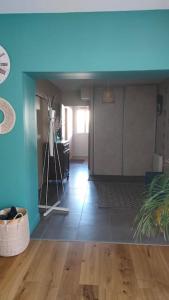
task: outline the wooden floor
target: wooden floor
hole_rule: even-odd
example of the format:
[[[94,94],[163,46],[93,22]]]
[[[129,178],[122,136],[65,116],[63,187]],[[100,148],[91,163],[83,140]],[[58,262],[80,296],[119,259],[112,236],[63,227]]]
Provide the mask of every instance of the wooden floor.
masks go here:
[[[42,241],[31,241],[30,245],[24,253],[16,257],[10,258],[0,258],[0,300],[7,300],[17,299],[30,300],[36,299],[41,300],[93,300],[103,300],[144,299],[157,300],[155,299],[165,300],[169,299],[169,247],[144,246],[126,245],[119,245],[95,243],[70,242]]]

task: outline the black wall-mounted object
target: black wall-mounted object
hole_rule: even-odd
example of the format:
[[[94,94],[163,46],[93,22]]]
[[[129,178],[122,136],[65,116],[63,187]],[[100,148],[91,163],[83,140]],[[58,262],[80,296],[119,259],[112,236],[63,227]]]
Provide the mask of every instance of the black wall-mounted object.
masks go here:
[[[162,114],[163,110],[163,95],[159,94],[157,94],[157,112],[159,116]]]

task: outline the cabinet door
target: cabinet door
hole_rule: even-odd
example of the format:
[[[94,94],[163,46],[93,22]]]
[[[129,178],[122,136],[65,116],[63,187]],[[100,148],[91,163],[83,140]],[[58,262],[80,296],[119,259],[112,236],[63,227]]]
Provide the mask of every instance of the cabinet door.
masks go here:
[[[123,175],[129,175],[133,176],[138,175],[143,176],[146,171],[152,171],[152,163],[155,141],[155,134],[156,112],[156,86],[138,86],[136,87],[128,87],[125,89],[124,112],[124,121],[123,144]]]
[[[122,175],[122,140],[123,118],[123,88],[113,88],[113,96],[114,100],[113,103],[103,103],[103,94],[104,90],[100,88],[95,90],[94,99],[94,175]]]

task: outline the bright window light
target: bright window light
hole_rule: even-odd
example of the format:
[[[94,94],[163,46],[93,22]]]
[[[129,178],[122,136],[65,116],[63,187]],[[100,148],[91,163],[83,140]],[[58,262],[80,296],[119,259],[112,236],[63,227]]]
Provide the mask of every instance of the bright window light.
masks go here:
[[[86,108],[81,108],[77,110],[77,133],[88,133],[89,131],[89,110]]]

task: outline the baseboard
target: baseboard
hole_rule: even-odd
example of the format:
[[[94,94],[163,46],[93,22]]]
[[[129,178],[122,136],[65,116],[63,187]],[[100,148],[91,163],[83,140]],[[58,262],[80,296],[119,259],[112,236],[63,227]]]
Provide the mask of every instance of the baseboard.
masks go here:
[[[119,182],[144,182],[144,176],[129,176],[113,175],[90,175],[89,177],[89,181],[102,181]]]

